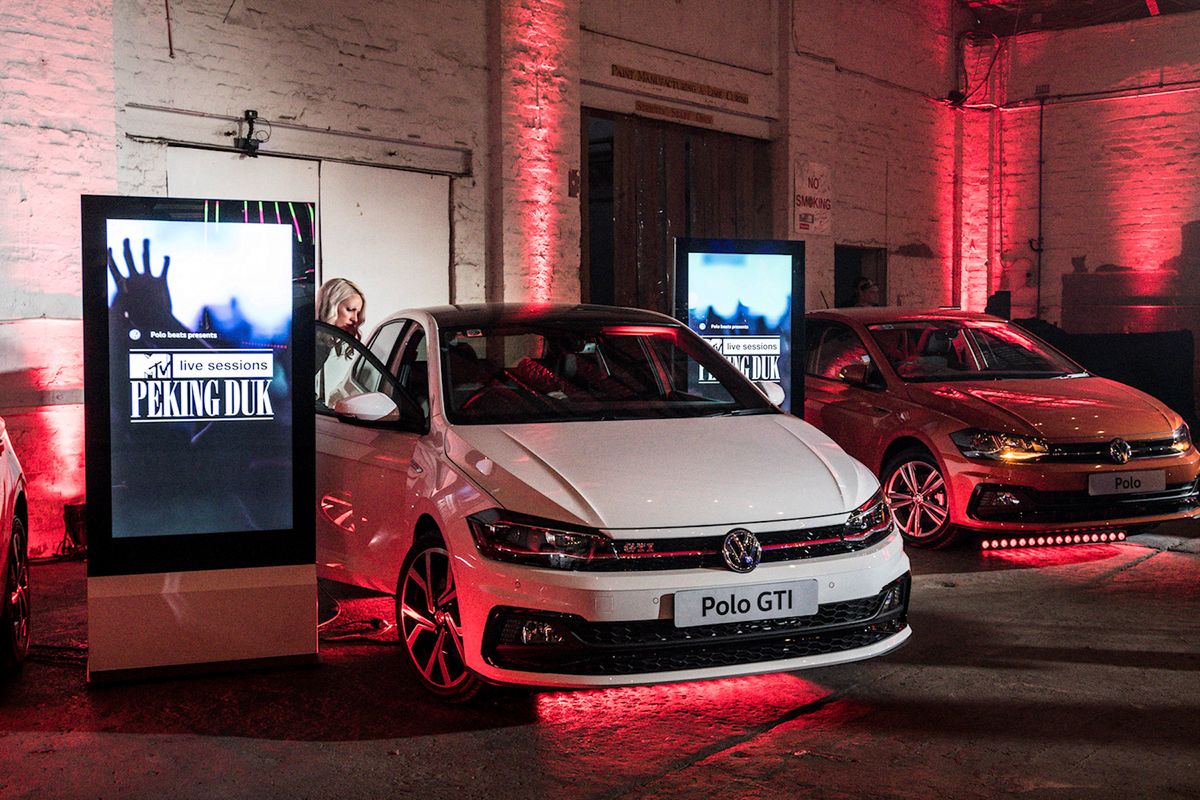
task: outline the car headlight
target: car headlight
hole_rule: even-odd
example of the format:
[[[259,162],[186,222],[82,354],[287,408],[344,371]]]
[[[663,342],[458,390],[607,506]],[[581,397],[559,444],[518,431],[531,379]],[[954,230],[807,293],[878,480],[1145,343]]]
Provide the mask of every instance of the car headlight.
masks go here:
[[[613,541],[602,534],[582,529],[573,529],[562,524],[495,509],[491,509],[471,516],[467,520],[477,547],[482,555],[495,560],[521,564],[567,570],[580,569],[594,559],[615,557],[616,553]]]
[[[980,458],[1011,462],[1020,462],[1035,461],[1049,454],[1049,446],[1043,439],[1036,437],[985,431],[974,429],[968,429],[951,434],[951,438],[965,456],[969,458]]]
[[[848,540],[863,540],[874,534],[891,529],[892,515],[881,488],[867,501],[851,512],[845,526],[844,538]]]
[[[1183,453],[1187,451],[1191,446],[1190,432],[1186,423],[1182,423],[1180,427],[1173,432],[1171,448],[1176,452]]]

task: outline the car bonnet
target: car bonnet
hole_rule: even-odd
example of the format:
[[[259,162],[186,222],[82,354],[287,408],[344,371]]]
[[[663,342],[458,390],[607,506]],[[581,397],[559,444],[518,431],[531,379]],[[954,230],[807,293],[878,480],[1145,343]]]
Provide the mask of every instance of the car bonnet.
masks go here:
[[[754,416],[623,421],[576,422],[451,427],[446,440],[448,458],[504,508],[553,520],[611,530],[726,525],[797,520],[845,513],[867,499],[878,487],[874,477],[826,436],[793,416],[771,414]]]

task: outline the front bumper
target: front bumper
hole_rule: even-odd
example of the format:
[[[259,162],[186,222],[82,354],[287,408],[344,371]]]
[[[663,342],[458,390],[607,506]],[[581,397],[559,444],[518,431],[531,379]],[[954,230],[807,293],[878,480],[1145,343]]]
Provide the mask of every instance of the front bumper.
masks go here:
[[[563,572],[488,561],[472,550],[456,558],[457,578],[468,666],[486,680],[497,683],[565,687],[614,686],[727,677],[809,668],[870,658],[896,648],[908,638],[909,563],[896,532],[862,552],[763,565],[745,576],[721,568],[622,573]],[[679,628],[674,623],[674,592],[808,579],[818,580],[818,612],[813,616]],[[525,620],[551,621],[562,630],[560,645],[521,645],[513,631]]]
[[[871,597],[823,604],[813,616],[676,628],[671,620],[591,623],[579,616],[501,607],[493,610],[484,637],[484,659],[498,668],[531,672],[605,676],[622,676],[740,666],[793,659],[828,656],[875,646],[907,630],[907,613],[911,581],[908,572]],[[521,644],[520,628],[527,622],[553,626],[563,641],[553,644]]]
[[[953,523],[965,528],[989,533],[1070,531],[1078,528],[1120,529],[1200,516],[1200,454],[1194,448],[1183,456],[1132,461],[1123,465],[1050,462],[1019,464],[993,464],[963,458],[959,453],[942,452],[952,496]],[[1135,471],[1163,470],[1165,490],[1143,494],[1089,495],[1089,475]],[[1020,502],[1013,504],[998,502],[996,498],[1004,492]]]

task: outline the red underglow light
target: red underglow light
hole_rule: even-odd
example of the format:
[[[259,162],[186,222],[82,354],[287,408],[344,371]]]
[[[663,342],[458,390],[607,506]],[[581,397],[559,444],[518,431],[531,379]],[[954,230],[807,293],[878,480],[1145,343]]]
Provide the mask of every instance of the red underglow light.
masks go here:
[[[1045,547],[1082,544],[1118,542],[1126,540],[1126,532],[1118,531],[1087,532],[1046,536],[993,539],[984,539],[980,541],[980,549],[991,551],[1036,547]]]

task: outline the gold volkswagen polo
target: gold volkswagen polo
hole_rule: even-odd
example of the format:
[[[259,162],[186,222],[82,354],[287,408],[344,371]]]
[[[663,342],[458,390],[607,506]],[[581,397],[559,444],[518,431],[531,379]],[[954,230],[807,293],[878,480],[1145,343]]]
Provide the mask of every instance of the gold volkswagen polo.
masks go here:
[[[905,539],[914,546],[943,547],[970,533],[1049,539],[1099,535],[1104,541],[1123,535],[1129,528],[1200,515],[1197,481],[1200,459],[1183,418],[1158,400],[1134,388],[1093,375],[1050,346],[1008,322],[979,313],[893,308],[855,308],[812,312],[806,316],[805,417],[878,475]]]

